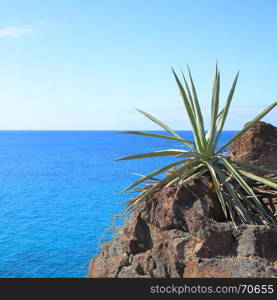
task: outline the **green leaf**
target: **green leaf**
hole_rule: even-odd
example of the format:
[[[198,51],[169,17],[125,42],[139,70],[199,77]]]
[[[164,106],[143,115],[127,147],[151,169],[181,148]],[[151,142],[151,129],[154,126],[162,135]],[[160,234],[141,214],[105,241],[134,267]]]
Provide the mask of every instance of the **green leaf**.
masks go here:
[[[131,173],[132,175],[137,176],[141,178],[147,177],[146,176],[146,175],[135,173]],[[160,179],[153,177],[149,177],[148,179],[156,182],[159,181],[160,181]]]
[[[233,174],[237,181],[240,185],[245,191],[249,195],[250,195],[252,200],[256,205],[259,209],[260,213],[266,217],[267,219],[267,213],[263,206],[252,189],[245,181],[240,174],[240,173],[228,160],[223,157],[222,156],[222,161],[229,171]],[[256,176],[252,174],[247,172],[246,172],[252,176]],[[242,174],[245,172],[243,171],[241,174]]]
[[[221,170],[215,166],[214,167],[214,168],[216,172],[219,176],[223,184],[224,184],[228,191],[230,195],[233,199],[235,205],[234,207],[238,214],[241,216],[245,223],[255,224],[253,223],[255,223],[251,217],[248,213],[246,209],[243,207],[239,198],[231,184],[228,182],[225,176]]]
[[[261,166],[254,165],[249,163],[243,162],[239,162],[229,159],[228,159],[231,163],[244,167],[251,169],[257,170],[273,174],[277,175],[277,171],[272,169],[265,168]]]
[[[243,175],[255,181],[257,181],[267,185],[275,189],[277,189],[277,184],[273,181],[269,179],[262,177],[256,175],[239,169],[238,172]]]
[[[206,164],[209,170],[213,180],[215,188],[218,198],[223,210],[225,216],[227,219],[227,213],[225,201],[221,190],[219,182],[216,175],[214,166],[213,166],[212,162],[208,161],[206,161]]]
[[[216,153],[217,154],[221,152],[228,146],[233,142],[243,135],[246,131],[247,131],[252,127],[261,119],[268,113],[277,105],[277,101],[267,107],[250,122],[237,134],[228,142],[221,147]]]
[[[223,114],[223,110],[225,109],[222,109],[218,114],[216,123],[216,127],[218,126],[221,120]],[[211,130],[209,128],[209,132],[208,130],[205,136],[205,138],[208,142],[209,139],[211,134]]]
[[[195,173],[189,177],[183,180],[182,183],[183,184],[187,184],[191,182],[192,180],[196,180],[197,179],[207,172],[209,170],[206,168],[203,169]],[[201,165],[200,167],[202,167]]]
[[[202,164],[197,165],[199,166],[191,167],[186,170],[181,174],[177,177],[168,183],[167,184],[165,187],[168,187],[177,182],[181,180],[182,177],[187,176],[185,177],[190,176],[189,178],[193,177],[192,178],[192,180],[198,178],[197,175],[196,171],[204,166]],[[201,173],[201,175],[199,177],[207,171],[207,169],[205,169],[205,172]],[[187,179],[188,178],[184,179],[183,183],[187,180]],[[195,177],[192,176],[196,175],[195,176]],[[187,183],[190,181],[186,182]]]
[[[164,123],[153,116],[144,111],[140,109],[136,108],[136,110],[155,123],[168,132],[174,136],[179,139],[182,139],[182,137],[175,132],[165,124]],[[193,149],[187,142],[183,142],[188,148],[192,150]]]
[[[220,74],[216,69],[216,72],[213,86],[212,99],[211,117],[210,126],[210,131],[207,149],[206,150],[210,153],[212,153],[214,149],[213,150],[213,146],[214,138],[216,133],[216,129],[218,114],[219,103],[220,83]]]
[[[216,66],[216,70],[213,84],[212,97],[211,114],[211,124],[212,122],[212,117],[214,113],[214,98],[216,93],[215,88],[216,90],[216,83],[218,74],[217,65]],[[213,127],[211,125],[210,127],[205,136],[205,137],[207,141],[207,147],[206,151],[208,151],[208,143],[211,139],[211,136]],[[216,128],[219,123],[219,122],[222,117],[223,113],[223,109],[217,114],[216,121]],[[209,150],[211,151],[211,146]]]
[[[153,171],[146,175],[142,178],[133,183],[124,189],[121,193],[123,193],[129,190],[143,182],[149,178],[150,178],[167,170],[178,165],[188,161],[188,159],[184,160],[182,160],[175,163],[170,164],[163,167],[157,170]]]
[[[236,86],[239,74],[239,72],[238,72],[235,78],[231,88],[228,96],[227,99],[226,103],[222,112],[222,114],[219,121],[220,122],[220,126],[215,140],[214,143],[213,148],[216,149],[219,139],[225,123],[229,110],[231,102],[233,98],[234,93]]]
[[[192,102],[194,109],[197,127],[198,134],[200,138],[203,148],[204,149],[206,145],[205,133],[204,129],[204,125],[203,118],[201,110],[199,103],[197,94],[196,89],[194,84],[189,66],[187,65],[189,75],[192,89],[192,93],[193,97],[192,98]],[[187,87],[187,84],[185,80],[186,85]]]
[[[197,129],[196,121],[193,109],[191,104],[186,94],[185,90],[180,81],[174,70],[172,68],[172,71],[182,96],[183,102],[192,127],[194,135],[196,148],[198,151],[202,151],[203,150],[203,146],[201,142],[201,137],[200,139],[199,133]]]
[[[133,202],[131,206],[130,206],[126,209],[127,211],[129,210],[147,197],[151,196],[154,193],[158,190],[165,186],[168,183],[178,177],[187,169],[191,166],[190,164],[186,164],[186,165],[180,168],[176,171],[170,175],[165,178],[165,179],[161,181],[157,184],[148,190],[144,192],[143,192],[138,196],[137,200]]]
[[[184,156],[189,157],[195,157],[198,153],[191,152],[174,149],[169,149],[171,150],[164,150],[158,151],[142,154],[135,155],[129,156],[124,157],[116,159],[116,161],[122,160],[126,160],[137,159],[154,157],[171,156],[175,156],[179,154],[184,154]]]
[[[190,101],[192,110],[193,110],[194,115],[195,117],[195,112],[194,108],[192,95],[188,84],[184,74],[182,70],[181,69],[183,79],[185,84],[186,89],[188,96],[188,97]]]
[[[193,157],[201,159],[201,158],[205,158],[205,155],[197,152],[195,152],[183,151],[185,152],[177,155],[176,156],[177,158],[182,157],[188,157],[188,152],[189,154],[190,152],[189,157]]]
[[[219,113],[217,117],[217,126],[219,124],[222,118],[224,109],[224,107]]]
[[[120,133],[124,133],[131,134],[142,135],[152,137],[162,138],[164,139],[168,139],[176,141],[179,141],[185,143],[183,142],[190,144],[194,144],[194,142],[186,140],[182,138],[178,138],[164,135],[150,133],[137,131],[124,131]]]

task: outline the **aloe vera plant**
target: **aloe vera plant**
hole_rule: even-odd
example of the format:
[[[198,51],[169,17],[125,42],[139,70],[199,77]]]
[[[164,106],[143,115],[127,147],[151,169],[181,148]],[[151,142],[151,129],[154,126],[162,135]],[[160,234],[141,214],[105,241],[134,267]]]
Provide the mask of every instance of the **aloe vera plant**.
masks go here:
[[[277,171],[255,166],[249,163],[243,163],[235,162],[221,154],[229,145],[240,137],[258,121],[261,119],[277,105],[277,101],[273,103],[266,108],[250,122],[228,142],[218,149],[219,138],[220,139],[233,97],[239,74],[236,75],[223,108],[219,110],[220,78],[220,72],[217,65],[212,90],[210,127],[208,131],[205,131],[203,118],[194,82],[188,66],[188,71],[190,86],[183,72],[181,80],[172,68],[172,72],[179,88],[183,103],[193,131],[194,140],[190,141],[183,138],[162,122],[151,115],[139,109],[136,110],[168,132],[171,136],[137,131],[124,131],[124,133],[140,135],[156,138],[166,139],[180,142],[181,149],[173,149],[161,150],[150,153],[141,154],[124,157],[116,160],[128,160],[155,157],[168,156],[175,156],[178,160],[146,175],[140,175],[140,178],[132,184],[125,188],[122,192],[139,192],[137,196],[129,201],[123,213],[131,211],[138,203],[148,198],[154,193],[163,188],[174,185],[178,187],[177,189],[202,176],[208,176],[212,181],[221,206],[226,217],[230,217],[236,225],[236,220],[248,224],[257,224],[261,222],[265,224],[274,225],[275,221],[263,206],[249,183],[250,180],[258,181],[274,189],[277,189],[277,183],[274,179],[256,175],[246,171],[242,168],[257,169],[277,175]],[[155,176],[177,166],[178,168],[163,179],[156,179]],[[142,184],[146,185],[143,187],[137,187]]]

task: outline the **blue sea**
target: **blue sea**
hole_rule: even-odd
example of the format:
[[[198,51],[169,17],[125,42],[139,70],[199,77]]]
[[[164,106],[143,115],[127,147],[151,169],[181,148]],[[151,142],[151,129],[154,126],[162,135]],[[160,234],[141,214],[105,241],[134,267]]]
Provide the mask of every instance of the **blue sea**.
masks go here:
[[[105,230],[113,225],[113,216],[121,212],[128,195],[118,194],[125,187],[138,178],[131,173],[145,174],[165,163],[170,163],[173,159],[163,158],[153,158],[142,160],[120,161],[113,160],[123,156],[171,148],[181,147],[178,142],[147,137],[124,134],[114,131],[0,131],[0,273],[0,277],[84,277],[87,272],[89,260],[99,253],[99,245],[109,237],[112,232]],[[225,131],[219,143],[224,143],[234,135],[235,131]],[[179,132],[184,138],[192,139],[192,132]]]

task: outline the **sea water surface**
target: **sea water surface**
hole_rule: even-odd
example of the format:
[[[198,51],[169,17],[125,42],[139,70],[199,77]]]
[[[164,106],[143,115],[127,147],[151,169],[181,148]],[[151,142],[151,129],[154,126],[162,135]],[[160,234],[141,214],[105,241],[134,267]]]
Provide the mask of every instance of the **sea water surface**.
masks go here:
[[[114,131],[0,131],[0,277],[83,277],[87,274],[88,263],[91,258],[98,253],[100,243],[109,237],[109,233],[104,234],[106,229],[113,225],[113,216],[121,212],[128,195],[118,194],[122,189],[138,178],[131,173],[145,174],[174,160],[166,158],[151,158],[142,160],[114,161],[115,159],[123,156],[171,148],[180,148],[180,143],[174,141],[124,134]],[[235,131],[227,131],[222,134],[220,144],[224,143],[234,135]],[[192,132],[178,132],[186,139],[192,139]]]

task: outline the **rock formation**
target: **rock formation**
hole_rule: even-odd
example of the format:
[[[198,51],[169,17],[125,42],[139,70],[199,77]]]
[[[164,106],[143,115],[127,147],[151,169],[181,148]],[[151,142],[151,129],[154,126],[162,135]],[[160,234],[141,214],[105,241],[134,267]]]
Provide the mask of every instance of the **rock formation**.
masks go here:
[[[187,186],[182,188],[177,192],[175,187],[163,189],[138,206],[127,223],[119,228],[113,239],[102,246],[99,256],[93,258],[89,266],[88,277],[133,278],[157,278],[220,277],[277,277],[277,231],[264,225],[240,225],[235,229],[231,222],[225,219],[215,193],[211,190],[207,177],[202,177]],[[231,155],[233,159],[243,159],[258,163],[267,164],[266,158],[271,159],[270,167],[277,164],[276,147],[271,147],[269,132],[276,131],[271,125],[260,122],[253,130],[248,132],[235,144],[231,145]],[[266,157],[263,153],[271,153]],[[273,143],[277,142],[274,136]]]
[[[142,204],[134,213],[130,221],[118,231],[113,240],[103,245],[100,255],[92,260],[89,267],[88,277],[104,277],[133,278],[138,277],[159,278],[168,277],[172,278],[195,277],[272,277],[277,276],[277,231],[262,225],[240,225],[236,230],[231,223],[225,220],[215,194],[210,190],[204,177],[176,193],[175,188],[168,188],[157,193],[148,201]]]
[[[251,163],[255,165],[262,166],[272,169],[277,169],[277,127],[267,123],[263,122],[258,122],[242,136],[237,140],[230,145],[230,150],[228,154],[233,160],[241,162],[246,162]]]
[[[242,136],[237,140],[230,145],[230,150],[228,156],[232,159],[239,162],[247,162],[259,166],[263,166],[270,169],[277,170],[277,127],[267,123],[263,122],[258,122]],[[272,190],[268,189],[264,186],[259,186],[261,188],[255,187],[257,193],[261,193],[265,195],[262,200],[266,205],[271,212],[277,217],[277,192],[274,193]],[[251,172],[261,176],[267,174],[260,171],[251,169]]]

